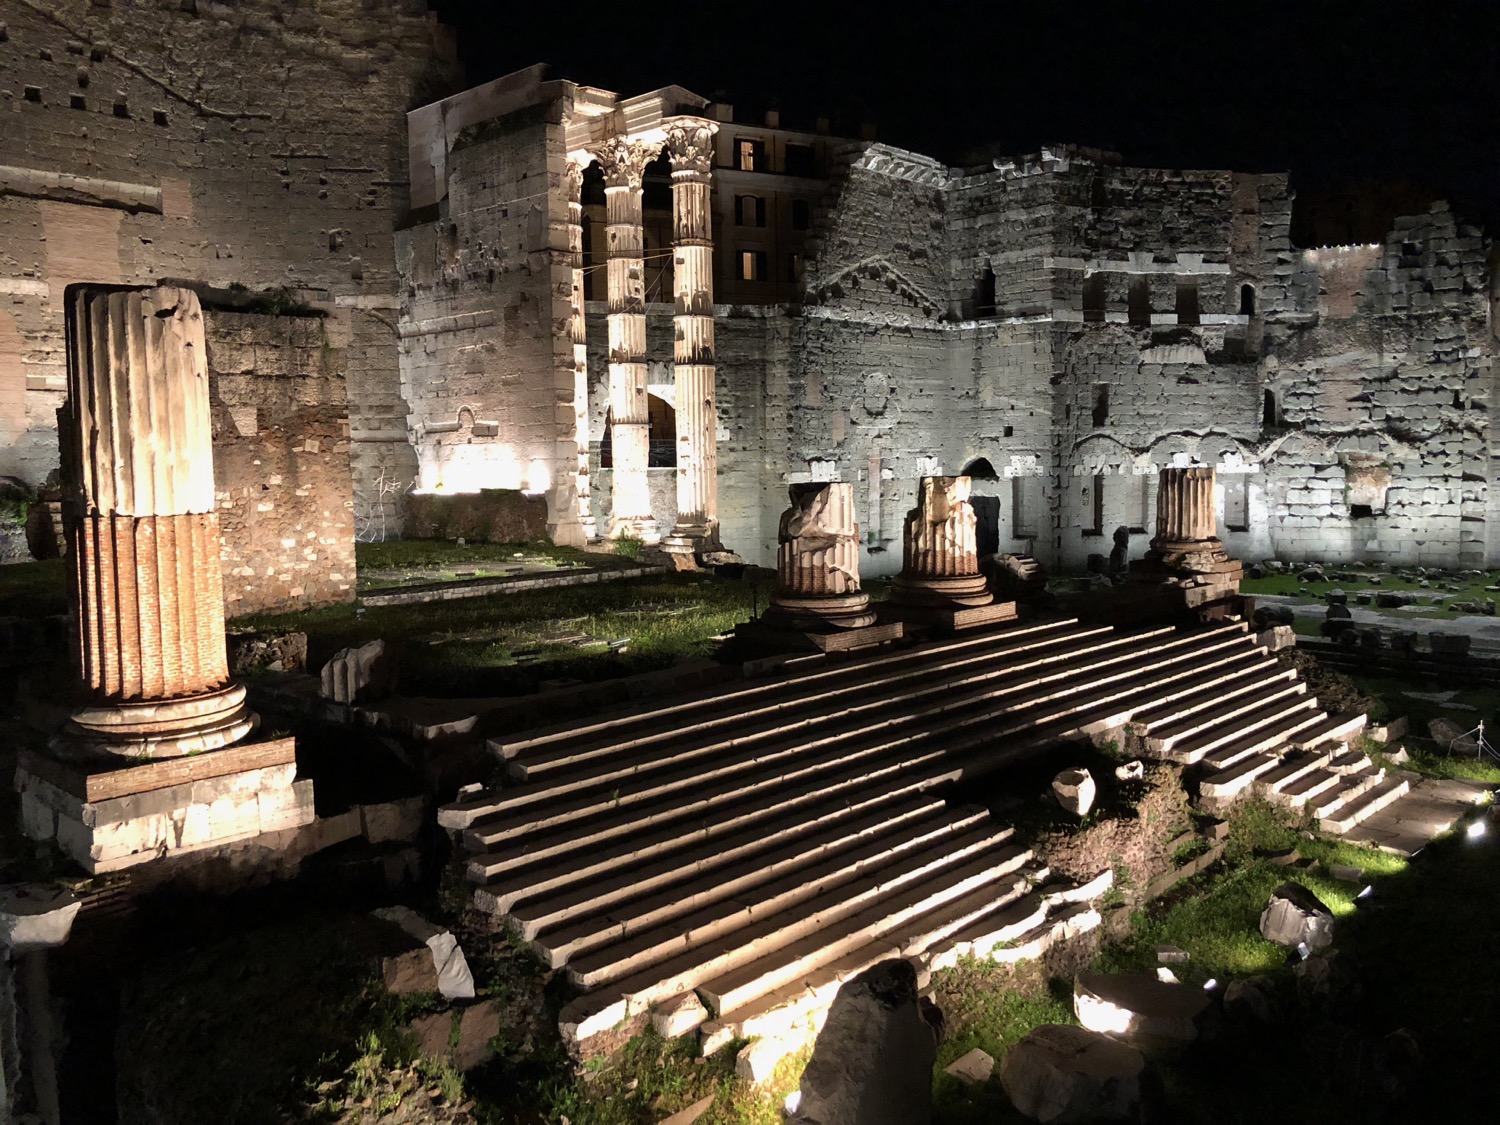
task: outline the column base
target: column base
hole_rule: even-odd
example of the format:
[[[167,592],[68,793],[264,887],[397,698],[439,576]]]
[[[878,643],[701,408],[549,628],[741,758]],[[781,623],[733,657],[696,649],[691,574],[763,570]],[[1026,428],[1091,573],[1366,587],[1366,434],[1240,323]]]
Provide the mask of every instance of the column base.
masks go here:
[[[901,573],[892,581],[890,602],[906,606],[945,608],[952,609],[982,607],[993,603],[993,596],[989,590],[987,580],[980,574],[957,576],[926,577]]]
[[[610,516],[607,536],[610,540],[635,539],[648,544],[658,544],[661,539],[659,526],[653,516]]]
[[[315,818],[312,780],[296,780],[295,740],[287,737],[185,757],[167,758],[123,767],[108,754],[64,759],[51,753],[20,752],[14,784],[20,796],[22,831],[32,840],[51,841],[89,873],[113,871],[171,855],[196,851],[312,823]]]
[[[57,740],[61,753],[80,747],[124,757],[140,759],[170,758],[216,750],[237,742],[255,729],[259,718],[247,706],[245,688],[237,683],[214,691],[174,699],[116,703],[83,708],[74,712]]]
[[[697,555],[707,552],[723,551],[718,534],[718,523],[678,523],[667,536],[662,538],[661,546],[664,551],[675,554],[690,554]]]

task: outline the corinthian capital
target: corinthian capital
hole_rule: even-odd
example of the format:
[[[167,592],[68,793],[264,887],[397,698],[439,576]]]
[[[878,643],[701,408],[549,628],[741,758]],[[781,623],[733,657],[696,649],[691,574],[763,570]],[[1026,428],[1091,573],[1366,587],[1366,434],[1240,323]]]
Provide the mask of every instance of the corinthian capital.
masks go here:
[[[714,138],[718,128],[717,122],[699,118],[678,118],[667,123],[665,130],[668,151],[674,171],[688,171],[703,174],[709,173],[712,167],[714,154]]]
[[[658,155],[659,148],[624,137],[613,137],[592,152],[603,170],[606,187],[640,189],[645,166]]]

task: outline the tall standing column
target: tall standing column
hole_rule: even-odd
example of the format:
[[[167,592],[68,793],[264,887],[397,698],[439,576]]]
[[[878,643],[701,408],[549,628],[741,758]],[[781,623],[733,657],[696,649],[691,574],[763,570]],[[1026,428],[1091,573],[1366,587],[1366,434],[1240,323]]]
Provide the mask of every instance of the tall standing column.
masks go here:
[[[81,679],[95,701],[73,715],[69,739],[125,754],[152,757],[179,755],[226,746],[253,730],[256,717],[246,708],[244,688],[229,681],[225,647],[218,517],[215,507],[210,411],[202,316],[196,293],[173,287],[145,289],[74,285],[66,292],[68,399],[58,413],[77,612],[76,652]]]
[[[668,550],[685,554],[718,549],[717,482],[712,222],[710,196],[716,122],[691,118],[673,122],[667,126],[667,143],[672,165],[674,225],[674,375],[676,405],[676,524],[663,546]]]
[[[566,181],[568,188],[568,246],[571,265],[570,332],[573,353],[575,433],[577,446],[574,498],[575,513],[586,541],[597,539],[597,529],[592,509],[588,430],[588,389],[583,246],[582,190],[583,166],[575,161],[569,161],[566,168]]]
[[[608,531],[610,539],[630,538],[658,542],[659,532],[651,513],[648,479],[649,444],[642,210],[642,181],[645,165],[656,155],[652,147],[617,137],[595,154],[603,169],[606,185],[609,382],[613,460],[612,500]]]

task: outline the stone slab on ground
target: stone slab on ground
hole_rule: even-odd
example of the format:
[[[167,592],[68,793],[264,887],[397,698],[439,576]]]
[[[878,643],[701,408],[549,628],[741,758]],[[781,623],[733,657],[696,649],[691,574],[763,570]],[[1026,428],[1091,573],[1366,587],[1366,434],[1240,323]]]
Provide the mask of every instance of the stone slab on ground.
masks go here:
[[[397,926],[414,939],[428,948],[435,971],[435,987],[446,999],[467,999],[475,996],[474,982],[463,952],[451,932],[436,926],[409,908],[401,906],[373,910],[374,916]]]
[[[1294,882],[1283,883],[1275,892],[1260,916],[1259,928],[1262,935],[1271,942],[1292,948],[1305,943],[1311,950],[1324,948],[1332,943],[1334,926],[1331,910],[1309,888]]]
[[[545,588],[555,588],[619,580],[666,573],[668,568],[664,566],[637,566],[623,568],[552,571],[540,574],[484,578],[446,583],[424,584],[365,592],[359,596],[360,604],[368,606],[403,605],[478,597]]]
[[[1464,816],[1489,797],[1492,788],[1482,782],[1463,779],[1423,779],[1415,781],[1407,794],[1352,828],[1341,837],[1347,841],[1377,848],[1388,853],[1409,857],[1422,850],[1434,839],[1450,829]]]
[[[1079,1027],[1046,1024],[1033,1030],[1008,1051],[1001,1064],[1000,1079],[1010,1100],[1022,1114],[1042,1122],[1136,1121],[1140,1118],[1141,1078],[1146,1062],[1140,1052],[1105,1035]]]
[[[696,1122],[714,1105],[715,1095],[710,1095],[677,1112],[662,1121],[658,1125],[692,1125]]]
[[[74,920],[83,902],[68,889],[32,884],[14,884],[0,887],[0,943],[9,954],[22,954],[63,945],[67,941]]]
[[[968,1084],[978,1084],[986,1082],[992,1076],[995,1066],[995,1059],[981,1048],[975,1048],[945,1067],[946,1073]]]
[[[1197,1040],[1200,1033],[1199,1022],[1212,1005],[1212,996],[1202,989],[1141,974],[1116,974],[1082,973],[1075,978],[1074,1009],[1083,1027],[1114,1037],[1145,1053],[1174,1054]]]

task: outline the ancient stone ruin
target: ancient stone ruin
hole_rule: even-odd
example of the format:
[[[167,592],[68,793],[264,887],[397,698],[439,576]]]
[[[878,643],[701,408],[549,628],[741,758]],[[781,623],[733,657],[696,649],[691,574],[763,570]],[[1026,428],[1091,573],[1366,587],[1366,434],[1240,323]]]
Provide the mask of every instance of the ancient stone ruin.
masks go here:
[[[969,501],[971,483],[968,477],[923,477],[916,507],[907,514],[903,537],[904,566],[892,584],[891,611],[904,619],[935,623],[951,629],[998,622],[1015,618],[1014,602],[996,603],[985,577],[981,572],[976,539],[976,518]]]
[[[88,871],[112,870],[177,850],[201,848],[312,820],[311,782],[298,782],[291,738],[237,746],[257,725],[242,686],[231,681],[227,666],[202,312],[196,295],[187,289],[74,286],[68,290],[69,398],[59,414],[65,457],[64,517],[68,532],[76,622],[74,650],[84,702],[47,753],[23,753],[16,779],[27,833],[53,841]]]

